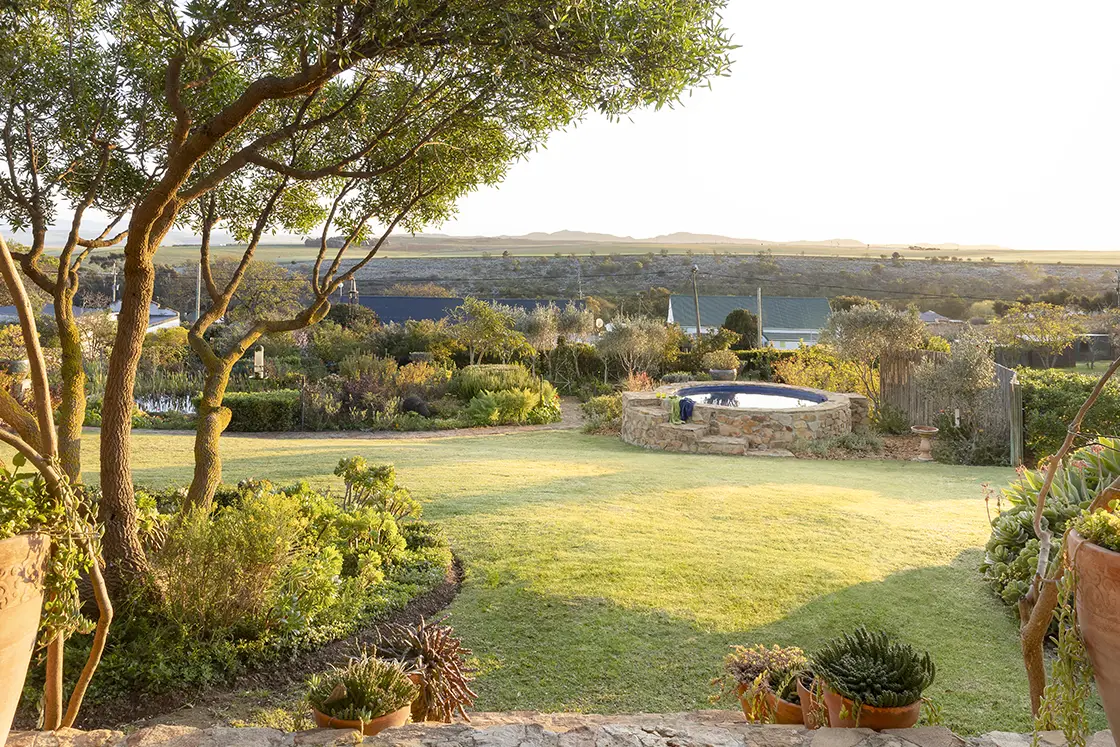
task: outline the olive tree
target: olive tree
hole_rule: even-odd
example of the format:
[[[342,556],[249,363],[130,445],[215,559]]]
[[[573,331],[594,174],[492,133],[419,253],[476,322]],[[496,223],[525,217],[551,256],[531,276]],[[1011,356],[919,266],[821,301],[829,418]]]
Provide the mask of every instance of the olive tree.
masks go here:
[[[671,340],[669,328],[659,320],[648,317],[634,316],[636,317],[616,317],[612,322],[609,329],[602,334],[598,341],[599,352],[604,359],[616,363],[631,377],[640,372],[655,372],[666,357],[666,352]]]
[[[139,538],[129,442],[136,371],[147,326],[158,251],[171,228],[198,220],[192,207],[219,189],[259,178],[287,189],[308,189],[328,198],[326,222],[342,223],[353,240],[335,253],[323,251],[310,280],[316,302],[305,308],[304,321],[313,322],[327,312],[329,292],[347,271],[373,258],[370,251],[344,270],[346,249],[365,244],[368,233],[397,227],[389,216],[416,198],[411,225],[422,225],[447,213],[444,201],[429,213],[422,206],[432,185],[414,162],[459,164],[462,181],[444,188],[449,201],[480,183],[499,181],[509,164],[541,145],[551,131],[573,124],[591,110],[615,118],[639,106],[671,104],[690,88],[726,71],[730,44],[718,15],[726,0],[442,0],[385,3],[372,0],[309,0],[302,2],[198,0],[26,0],[0,9],[5,117],[10,192],[3,195],[5,219],[39,237],[21,263],[34,281],[65,301],[71,298],[81,264],[90,251],[115,242],[123,249],[123,291],[102,409],[100,478],[107,574],[113,580],[144,576],[148,566]],[[36,277],[35,262],[44,253],[46,229],[65,208],[73,219],[54,277]],[[78,358],[73,353],[67,357],[68,396],[59,420],[78,419]],[[109,230],[87,231],[85,217],[91,207],[109,217]],[[473,131],[479,144],[462,156],[456,143]]]
[[[831,313],[821,336],[821,342],[831,346],[840,357],[855,364],[864,390],[871,401],[874,409],[879,410],[881,404],[878,371],[878,363],[889,354],[918,349],[922,343],[925,331],[923,324],[914,311],[899,311],[889,307],[870,304],[862,304]]]
[[[997,344],[1019,353],[1035,351],[1040,355],[1044,368],[1052,368],[1059,355],[1074,345],[1087,329],[1084,317],[1060,306],[1042,302],[1026,304],[1016,304],[1010,308],[990,326]]]

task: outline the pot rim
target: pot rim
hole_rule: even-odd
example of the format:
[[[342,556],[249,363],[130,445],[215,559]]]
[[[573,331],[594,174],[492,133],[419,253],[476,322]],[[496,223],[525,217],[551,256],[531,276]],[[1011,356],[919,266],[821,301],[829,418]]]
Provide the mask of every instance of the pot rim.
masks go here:
[[[1108,556],[1116,556],[1118,562],[1120,562],[1120,552],[1118,552],[1102,546],[1084,537],[1075,529],[1070,529],[1069,535],[1070,539],[1075,541],[1076,545],[1075,552],[1082,547],[1087,546]]]
[[[329,715],[312,706],[312,711],[320,716],[329,723],[326,728],[339,729],[353,729],[361,731],[363,728],[394,716],[403,711],[411,712],[411,703],[403,707],[366,721],[340,719]]]
[[[921,698],[907,705],[901,706],[875,706],[865,703],[860,705],[860,709],[870,709],[871,712],[880,713],[886,713],[907,711],[921,705],[924,699]],[[825,697],[832,695],[840,698],[844,703],[855,704],[854,700],[836,691],[829,685],[825,682]]]

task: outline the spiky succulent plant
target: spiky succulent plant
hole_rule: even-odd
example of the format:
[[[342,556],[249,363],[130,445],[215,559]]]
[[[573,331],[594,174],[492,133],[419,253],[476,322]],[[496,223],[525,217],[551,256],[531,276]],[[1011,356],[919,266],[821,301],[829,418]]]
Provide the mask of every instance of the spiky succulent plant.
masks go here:
[[[365,655],[353,660],[346,667],[333,667],[328,671],[309,678],[307,700],[316,709],[326,715],[342,720],[369,721],[393,712],[411,704],[418,693],[418,687],[411,682],[401,663],[381,660],[369,655]]]
[[[473,672],[466,662],[472,651],[463,647],[461,640],[450,626],[440,624],[444,618],[431,625],[422,618],[418,625],[390,624],[383,630],[376,648],[380,656],[400,662],[407,670],[421,675],[419,708],[414,708],[414,717],[422,720],[450,722],[456,711],[469,722],[465,707],[473,704],[476,695],[469,686]]]
[[[909,705],[921,699],[923,691],[931,685],[935,676],[935,666],[928,653],[919,653],[908,644],[893,640],[886,632],[868,630],[862,626],[855,631],[830,641],[811,657],[812,670],[834,691],[858,704],[876,707],[899,707]]]

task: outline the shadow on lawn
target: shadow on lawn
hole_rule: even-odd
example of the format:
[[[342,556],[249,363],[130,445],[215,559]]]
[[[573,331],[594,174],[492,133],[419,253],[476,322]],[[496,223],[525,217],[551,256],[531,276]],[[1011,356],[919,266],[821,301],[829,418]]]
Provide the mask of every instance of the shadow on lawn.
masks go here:
[[[948,565],[901,571],[881,581],[862,583],[818,598],[763,626],[729,632],[705,630],[686,618],[656,609],[628,609],[602,598],[561,598],[530,591],[518,581],[489,585],[483,580],[470,580],[452,609],[454,622],[482,663],[479,709],[532,709],[544,711],[637,712],[676,711],[709,707],[709,680],[720,673],[721,660],[732,644],[793,644],[811,650],[833,636],[862,624],[885,629],[930,652],[939,668],[932,695],[943,709],[947,725],[965,734],[996,729],[1021,731],[1029,728],[1027,689],[1020,661],[1016,625],[1009,612],[987,591],[976,570],[980,552],[969,549]]]

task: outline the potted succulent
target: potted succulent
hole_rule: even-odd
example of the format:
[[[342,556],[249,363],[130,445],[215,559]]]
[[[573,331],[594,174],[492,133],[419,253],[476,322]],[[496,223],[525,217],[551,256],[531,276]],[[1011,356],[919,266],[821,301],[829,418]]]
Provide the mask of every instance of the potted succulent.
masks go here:
[[[735,381],[740,364],[738,356],[730,350],[725,349],[706,353],[701,360],[702,367],[707,369],[714,380],[721,381]]]
[[[1088,656],[1100,698],[1113,734],[1120,730],[1120,639],[1115,632],[1120,629],[1120,518],[1114,513],[1120,506],[1114,499],[1109,508],[1085,513],[1073,521],[1067,538],[1066,549],[1070,567],[1074,570],[1076,625]]]
[[[811,658],[812,669],[824,685],[824,700],[828,710],[829,723],[833,727],[863,727],[878,730],[910,727],[916,724],[920,716],[924,690],[932,684],[935,676],[935,666],[927,653],[919,653],[908,644],[896,641],[885,633],[861,628],[829,642]]]
[[[465,659],[471,655],[471,650],[463,648],[461,640],[450,626],[442,625],[442,619],[431,625],[422,619],[416,626],[390,624],[382,631],[376,647],[379,656],[400,662],[418,687],[418,695],[411,707],[412,720],[416,722],[432,721],[449,723],[456,712],[469,722],[465,708],[473,704],[476,694],[471,690],[472,670],[467,667]]]
[[[319,727],[341,729],[354,729],[369,737],[387,729],[405,724],[409,720],[411,705],[420,690],[400,663],[382,660],[368,654],[364,654],[344,667],[334,667],[324,673],[311,677],[308,683],[307,700],[311,706],[315,722]]]
[[[751,723],[803,724],[802,706],[797,692],[797,681],[809,663],[801,648],[757,645],[752,647],[734,646],[724,660],[724,674],[712,681],[722,689],[715,699],[734,692],[738,698],[745,717]]]
[[[72,726],[103,651],[113,610],[100,567],[99,533],[91,517],[97,515],[86,491],[70,485],[58,462],[58,447],[45,361],[28,297],[5,241],[0,236],[0,274],[19,315],[19,330],[27,355],[31,386],[26,405],[0,385],[0,441],[16,452],[9,465],[0,464],[0,683],[0,745],[7,739],[36,639],[46,651],[46,674],[42,702],[41,726],[49,731]],[[63,698],[64,643],[70,634],[95,630],[90,652],[67,701]],[[82,602],[78,590],[78,580],[87,573],[100,614],[96,626],[82,615]]]

